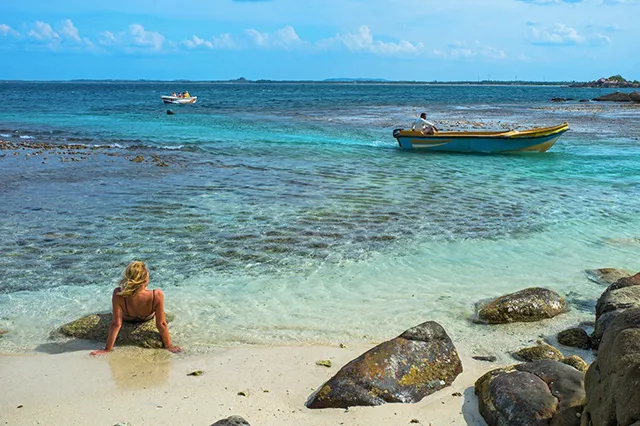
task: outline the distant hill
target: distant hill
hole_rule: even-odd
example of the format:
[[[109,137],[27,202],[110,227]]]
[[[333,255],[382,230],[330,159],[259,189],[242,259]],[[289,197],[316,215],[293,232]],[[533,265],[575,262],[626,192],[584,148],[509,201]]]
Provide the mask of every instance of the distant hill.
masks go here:
[[[602,78],[593,81],[581,83],[574,83],[569,86],[572,87],[584,87],[607,88],[640,88],[640,84],[637,80],[633,81],[628,80],[624,79],[621,75],[615,75],[608,78]]]
[[[388,82],[389,80],[378,78],[331,78],[322,80],[324,82]]]

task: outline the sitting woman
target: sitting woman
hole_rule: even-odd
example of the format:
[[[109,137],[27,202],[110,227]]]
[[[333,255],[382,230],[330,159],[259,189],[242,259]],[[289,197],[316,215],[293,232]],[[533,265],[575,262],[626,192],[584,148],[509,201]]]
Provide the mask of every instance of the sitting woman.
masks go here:
[[[112,350],[123,322],[143,322],[150,321],[155,315],[155,322],[165,348],[170,351],[175,353],[183,351],[180,347],[172,345],[167,323],[164,312],[164,294],[161,289],[148,290],[149,273],[143,261],[133,261],[127,267],[124,272],[118,288],[114,289],[112,297],[112,304],[113,314],[105,349],[91,352],[91,355],[102,355]]]

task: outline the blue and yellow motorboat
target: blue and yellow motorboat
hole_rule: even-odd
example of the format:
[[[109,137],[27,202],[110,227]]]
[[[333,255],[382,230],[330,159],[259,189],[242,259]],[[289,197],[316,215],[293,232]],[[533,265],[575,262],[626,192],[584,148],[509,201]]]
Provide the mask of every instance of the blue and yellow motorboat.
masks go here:
[[[480,153],[538,152],[544,152],[550,149],[560,136],[570,128],[566,121],[565,123],[552,127],[529,129],[531,130],[513,130],[498,132],[475,131],[449,132],[437,132],[433,134],[425,134],[419,131],[395,129],[392,134],[397,140],[400,147],[404,149],[415,149],[428,151],[451,152]]]

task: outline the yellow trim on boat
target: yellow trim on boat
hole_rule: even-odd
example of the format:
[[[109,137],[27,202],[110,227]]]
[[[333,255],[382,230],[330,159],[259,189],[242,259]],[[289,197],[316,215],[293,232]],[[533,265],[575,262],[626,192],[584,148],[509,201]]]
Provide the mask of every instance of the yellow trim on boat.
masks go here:
[[[544,128],[537,128],[526,130],[513,130],[496,132],[484,131],[441,132],[437,132],[433,134],[424,134],[420,131],[402,130],[398,133],[396,137],[412,137],[422,142],[426,140],[445,137],[448,138],[498,138],[502,139],[519,138],[534,138],[548,136],[568,130],[569,126],[567,122],[558,125]]]

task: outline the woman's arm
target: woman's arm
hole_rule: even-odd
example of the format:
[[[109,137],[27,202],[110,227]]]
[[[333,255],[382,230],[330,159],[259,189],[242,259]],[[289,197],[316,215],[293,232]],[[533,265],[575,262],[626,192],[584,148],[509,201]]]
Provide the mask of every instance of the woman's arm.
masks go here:
[[[109,329],[109,332],[106,344],[105,349],[91,352],[91,355],[101,355],[111,351],[112,350],[122,325],[122,309],[118,303],[118,299],[117,293],[120,289],[115,289],[112,295],[112,322]]]
[[[156,299],[155,314],[156,322],[156,326],[161,337],[164,347],[168,350],[175,353],[183,351],[180,347],[171,345],[172,344],[164,311],[164,294],[161,289],[156,289],[155,292]]]

